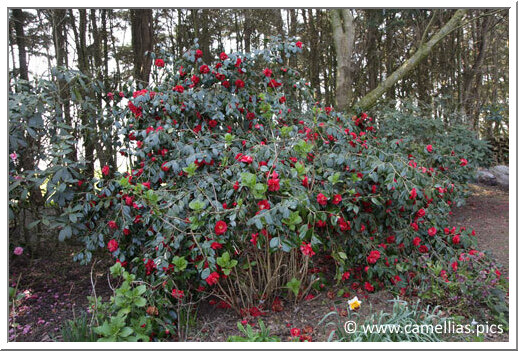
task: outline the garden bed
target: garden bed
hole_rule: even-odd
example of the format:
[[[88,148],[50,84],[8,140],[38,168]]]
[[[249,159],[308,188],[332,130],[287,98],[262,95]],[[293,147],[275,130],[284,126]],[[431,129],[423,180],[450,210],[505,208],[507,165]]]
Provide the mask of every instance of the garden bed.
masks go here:
[[[96,286],[96,294],[107,297],[112,294],[106,278],[106,273],[113,260],[108,253],[98,254],[94,257],[95,265],[82,266],[72,261],[73,254],[81,248],[66,244],[48,243],[48,255],[40,259],[31,261],[22,255],[10,260],[10,275],[15,282],[20,276],[19,289],[28,293],[19,306],[16,321],[20,326],[11,340],[24,342],[45,341],[62,341],[59,331],[64,321],[78,315],[88,307],[86,296],[92,293],[92,278]],[[455,209],[451,218],[451,225],[460,225],[467,222],[476,232],[481,250],[491,251],[498,263],[502,264],[504,268],[502,274],[507,277],[509,264],[509,194],[492,186],[470,185],[472,193],[463,207]],[[265,308],[266,314],[260,317],[247,318],[246,322],[256,326],[261,318],[270,329],[272,335],[280,336],[283,341],[289,341],[291,328],[298,328],[310,335],[313,341],[326,341],[329,332],[323,325],[317,326],[323,317],[334,309],[343,310],[347,309],[347,298],[337,298],[332,295],[339,289],[336,288],[314,294],[314,298],[300,302],[296,305],[286,302],[278,313]],[[226,341],[230,335],[240,335],[237,324],[245,321],[229,309],[222,309],[206,300],[200,305],[197,324],[187,338],[188,341]],[[391,311],[392,305],[388,300],[393,298],[388,292],[382,291],[371,294],[365,294],[359,289],[358,296],[364,302],[361,309],[362,319],[369,314],[382,310]],[[485,335],[485,341],[508,341],[508,333],[498,335]]]

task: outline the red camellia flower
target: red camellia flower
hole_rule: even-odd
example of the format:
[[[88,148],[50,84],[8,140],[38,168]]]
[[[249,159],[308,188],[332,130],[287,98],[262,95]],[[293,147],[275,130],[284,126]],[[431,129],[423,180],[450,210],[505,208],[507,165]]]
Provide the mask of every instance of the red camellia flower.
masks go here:
[[[317,196],[317,201],[320,205],[325,206],[327,205],[328,198],[324,195],[321,193],[320,192]]]
[[[432,145],[428,145],[427,144],[426,149],[430,154],[433,150],[433,149]]]
[[[297,47],[300,48],[302,47],[303,43],[301,41],[297,41],[296,44]]]
[[[163,59],[156,59],[155,62],[155,66],[160,67],[164,67],[165,65],[165,63]]]
[[[206,65],[202,65],[201,67],[200,65],[199,72],[203,74],[208,74],[210,72],[210,68]]]
[[[217,242],[213,242],[211,245],[211,248],[215,250],[222,248],[222,244],[221,244]]]
[[[468,162],[466,159],[462,158],[461,157],[460,164],[461,166],[465,166],[469,163]]]
[[[416,189],[414,188],[413,187],[410,193],[410,196],[409,197],[411,200],[416,199],[417,195]]]
[[[112,239],[108,242],[107,247],[110,252],[113,252],[117,250],[118,248],[118,242],[114,239]]]
[[[130,234],[130,230],[128,228],[124,228],[123,231],[124,235],[129,235]]]
[[[270,209],[270,205],[268,201],[269,200],[261,200],[263,201],[259,201],[258,204],[259,210]]]
[[[263,70],[263,74],[267,77],[271,77],[272,73],[272,70],[268,68],[266,68]]]
[[[452,242],[454,244],[459,244],[460,242],[460,235],[458,234],[454,236],[453,235]]]
[[[184,291],[177,289],[172,289],[172,297],[173,297],[180,300],[181,299],[184,297]]]
[[[415,237],[413,240],[413,245],[417,247],[418,246],[420,245],[421,239],[419,237]]]
[[[233,187],[236,192],[239,188],[239,183],[240,182],[236,181],[233,186]]]
[[[438,230],[434,227],[432,227],[428,229],[428,232],[429,236],[433,236],[432,237],[436,235],[437,231]]]
[[[282,83],[275,81],[277,80],[271,79],[268,84],[268,86],[272,88],[276,88],[282,86]]]
[[[108,222],[108,227],[112,229],[117,229],[118,226],[117,225],[115,221],[112,220]]]
[[[271,191],[276,191],[280,190],[280,180],[277,178],[269,178],[267,182],[268,186],[268,190]]]
[[[374,290],[374,286],[372,286],[369,282],[365,282],[365,286],[364,284],[365,290],[367,290],[369,292],[373,292]]]
[[[183,93],[184,91],[184,87],[181,85],[176,85],[173,89],[173,91],[180,92],[178,93]]]
[[[427,214],[426,213],[425,209],[421,208],[417,213],[416,216],[419,218],[423,217]]]
[[[458,262],[456,261],[452,263],[451,266],[453,270],[453,271],[457,271],[458,267]]]
[[[215,232],[217,235],[221,235],[225,233],[227,230],[227,224],[223,221],[218,221],[216,224],[215,228]]]
[[[342,200],[342,196],[339,194],[337,194],[333,196],[333,198],[332,203],[336,205],[340,203]]]
[[[341,231],[351,230],[349,229],[351,229],[350,222],[351,221],[346,221],[341,217],[339,217],[338,220],[339,226]]]
[[[161,166],[161,169],[165,172],[169,171],[170,169],[170,167],[166,166],[167,162],[168,161],[164,162],[163,162]]]
[[[344,281],[350,278],[350,272],[346,272],[342,274],[342,276],[341,280]]]
[[[217,272],[213,272],[205,279],[208,285],[211,286],[217,284],[218,280],[219,280],[220,276]]]
[[[425,245],[421,245],[419,248],[419,252],[423,253],[427,253],[429,250],[427,246]]]
[[[290,331],[291,336],[294,337],[299,337],[301,334],[301,330],[298,328],[292,328]]]
[[[224,52],[222,52],[221,54],[220,52],[219,58],[220,56],[220,60],[224,61],[224,60],[228,59],[228,55]]]
[[[387,238],[387,243],[388,243],[390,244],[395,242],[395,237],[396,236],[392,235],[388,237]]]
[[[380,252],[376,250],[372,250],[367,258],[367,262],[370,264],[375,264],[380,257]]]
[[[302,181],[302,185],[307,188],[309,187],[308,177],[306,175]]]
[[[102,172],[104,176],[108,176],[109,174],[109,166],[106,165],[102,168]]]
[[[253,158],[252,157],[247,155],[243,155],[240,159],[240,162],[251,164],[253,162]]]
[[[235,82],[235,86],[238,88],[243,88],[245,85],[244,81],[240,79],[237,79]]]
[[[300,248],[303,254],[310,257],[314,255],[315,255],[315,253],[312,248],[310,243],[305,243],[304,241],[300,247]]]
[[[203,55],[203,54],[202,50],[199,49],[195,51],[195,59],[201,58]]]

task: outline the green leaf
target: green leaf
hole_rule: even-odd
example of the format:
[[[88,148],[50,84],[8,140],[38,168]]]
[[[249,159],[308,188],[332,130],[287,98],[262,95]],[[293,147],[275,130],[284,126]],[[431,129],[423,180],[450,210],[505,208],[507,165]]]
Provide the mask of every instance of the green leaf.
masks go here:
[[[58,237],[59,241],[63,241],[66,239],[67,239],[71,238],[72,234],[72,228],[69,226],[67,226],[60,230],[59,235]]]
[[[180,272],[184,271],[187,267],[187,263],[188,264],[185,258],[183,257],[175,256],[172,261],[172,262],[175,267],[175,272]]]
[[[301,282],[302,281],[300,281],[294,277],[286,284],[286,286],[287,288],[294,293],[295,296],[298,296],[300,290]]]
[[[189,204],[189,208],[193,209],[191,210],[199,211],[205,208],[206,207],[206,203],[203,201],[197,199],[192,201]]]
[[[140,295],[144,294],[146,291],[146,286],[144,285],[140,285],[135,288],[137,294]]]
[[[146,299],[142,297],[140,297],[134,300],[134,305],[138,307],[144,307],[146,304]]]

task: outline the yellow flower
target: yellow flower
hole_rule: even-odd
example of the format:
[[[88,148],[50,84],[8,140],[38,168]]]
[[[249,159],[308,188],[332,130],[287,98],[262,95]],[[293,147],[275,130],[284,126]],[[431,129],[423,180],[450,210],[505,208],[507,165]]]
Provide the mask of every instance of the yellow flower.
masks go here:
[[[361,301],[355,296],[353,299],[349,300],[348,299],[349,308],[354,311],[359,309],[361,305]]]

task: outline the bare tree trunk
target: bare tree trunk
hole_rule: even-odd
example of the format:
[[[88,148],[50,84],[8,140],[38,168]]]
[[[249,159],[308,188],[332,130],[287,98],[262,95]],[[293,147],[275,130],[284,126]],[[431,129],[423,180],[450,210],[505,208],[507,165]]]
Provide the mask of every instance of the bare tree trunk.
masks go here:
[[[145,53],[153,50],[153,9],[130,9],[131,29],[134,65],[134,76],[137,82],[147,86],[149,82],[149,78],[151,70],[151,57]]]
[[[376,104],[376,101],[395,84],[409,74],[423,59],[429,55],[435,45],[457,27],[461,22],[467,11],[464,9],[458,9],[451,19],[427,42],[421,45],[418,50],[395,71],[376,88],[370,92],[358,102],[357,107],[363,110],[367,110]]]
[[[19,71],[19,75],[20,79],[27,81],[29,80],[28,73],[28,69],[25,38],[24,27],[25,15],[21,9],[13,9],[12,12],[13,17],[16,36],[15,36],[18,49]]]
[[[251,17],[250,19],[250,14],[248,9],[244,9],[244,19],[243,36],[245,52],[248,53],[251,51],[251,36],[253,32],[253,26]]]
[[[352,56],[354,45],[354,31],[353,16],[350,9],[332,9],[330,13],[334,45],[336,53],[337,66],[336,87],[336,109],[342,111],[350,107],[352,103],[352,77],[353,71],[352,60]]]

